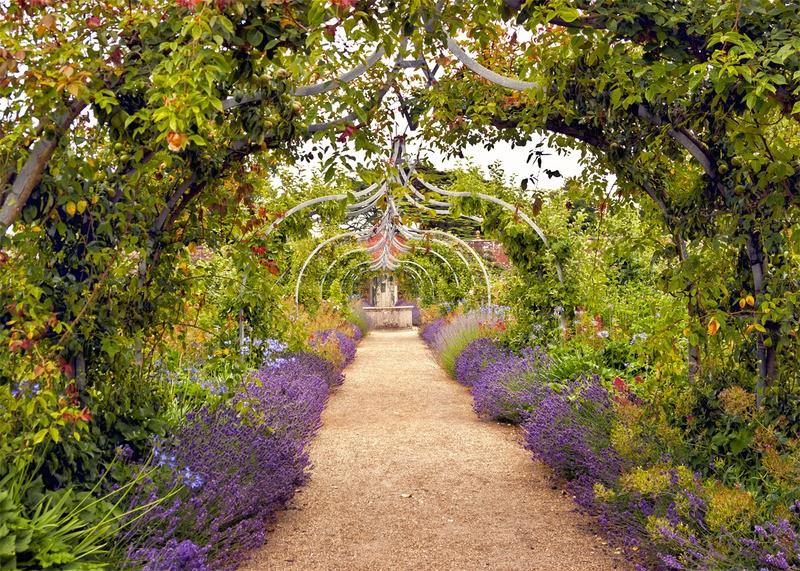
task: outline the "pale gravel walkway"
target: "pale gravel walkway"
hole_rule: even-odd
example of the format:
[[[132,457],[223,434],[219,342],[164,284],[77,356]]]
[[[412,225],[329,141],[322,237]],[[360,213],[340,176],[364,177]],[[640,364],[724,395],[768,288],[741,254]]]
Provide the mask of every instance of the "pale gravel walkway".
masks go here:
[[[583,571],[630,570],[590,531],[592,520],[576,513],[572,500],[553,488],[545,470],[534,463],[519,444],[518,430],[475,418],[468,390],[447,377],[413,330],[392,332],[376,331],[361,342],[354,363],[348,368],[345,384],[333,394],[323,417],[324,425],[310,449],[315,466],[310,484],[299,492],[289,510],[281,513],[265,545],[242,570],[337,570],[348,571],[431,570],[500,570]]]

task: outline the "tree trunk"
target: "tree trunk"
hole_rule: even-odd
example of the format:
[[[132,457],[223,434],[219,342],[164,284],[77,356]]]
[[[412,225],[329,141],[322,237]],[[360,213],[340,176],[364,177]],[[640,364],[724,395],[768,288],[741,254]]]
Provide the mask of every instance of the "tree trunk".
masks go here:
[[[764,342],[769,333],[758,332],[756,344],[758,363],[758,373],[756,389],[756,402],[758,407],[762,407],[765,390],[773,385],[776,377],[777,367],[777,356],[774,345],[767,347]],[[746,244],[747,255],[753,279],[754,297],[759,300],[764,290],[765,261],[762,246],[759,237],[751,231],[747,231]]]
[[[87,106],[85,102],[74,102],[68,109],[65,114],[57,118],[55,122],[56,134],[52,140],[43,137],[37,141],[26,162],[16,176],[10,190],[3,193],[4,200],[0,206],[0,237],[4,236],[10,226],[17,220],[26,204],[33,190],[40,181],[43,173],[58,145],[60,132],[68,128]]]

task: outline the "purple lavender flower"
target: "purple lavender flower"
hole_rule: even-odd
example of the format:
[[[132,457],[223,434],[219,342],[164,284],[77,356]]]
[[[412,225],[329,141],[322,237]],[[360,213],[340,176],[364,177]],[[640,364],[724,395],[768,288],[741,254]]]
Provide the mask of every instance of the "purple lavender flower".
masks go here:
[[[544,352],[537,348],[526,350],[519,356],[508,353],[485,367],[479,375],[472,388],[474,402],[473,409],[481,416],[514,423],[521,423],[536,408],[543,398],[550,394],[548,371],[552,361]]]
[[[447,320],[444,317],[424,325],[420,331],[420,335],[427,345],[433,347],[436,343],[438,336],[447,324]]]
[[[307,449],[309,441],[318,429],[330,387],[341,383],[341,372],[331,363],[311,353],[290,353],[283,356],[282,366],[261,369],[231,400],[215,407],[208,406],[189,414],[170,442],[156,441],[153,464],[159,467],[157,473],[136,490],[129,509],[148,505],[182,484],[178,492],[138,519],[133,520],[118,539],[120,544],[129,546],[122,568],[167,571],[226,571],[235,569],[247,553],[263,543],[267,524],[308,478],[310,465]]]
[[[532,452],[534,458],[553,468],[558,475],[568,480],[578,503],[583,507],[590,508],[594,505],[593,487],[596,482],[612,487],[624,469],[623,463],[609,442],[614,415],[611,398],[597,376],[583,376],[570,382],[561,392],[551,391],[533,410],[524,426],[526,448]]]
[[[486,367],[511,356],[511,351],[500,343],[489,338],[478,338],[467,345],[456,358],[454,366],[455,377],[458,382],[470,387],[476,382]]]

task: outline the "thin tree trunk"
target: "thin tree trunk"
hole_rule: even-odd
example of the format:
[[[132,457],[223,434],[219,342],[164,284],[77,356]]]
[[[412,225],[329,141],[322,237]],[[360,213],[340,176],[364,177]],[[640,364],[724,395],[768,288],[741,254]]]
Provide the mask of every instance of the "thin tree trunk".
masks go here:
[[[767,347],[764,342],[766,337],[769,333],[758,332],[756,342],[758,365],[757,369],[756,402],[758,408],[762,406],[766,388],[774,384],[777,367],[777,357],[774,346]],[[760,239],[752,231],[748,231],[746,238],[746,247],[748,259],[753,279],[754,295],[757,301],[764,292],[764,284],[765,262]]]
[[[88,105],[84,102],[74,102],[68,109],[66,113],[55,120],[56,136],[51,140],[43,137],[37,141],[27,160],[15,178],[10,190],[4,193],[4,199],[0,208],[0,236],[4,236],[10,226],[17,220],[26,204],[33,190],[40,181],[43,173],[59,143],[59,133],[70,126],[73,122]]]

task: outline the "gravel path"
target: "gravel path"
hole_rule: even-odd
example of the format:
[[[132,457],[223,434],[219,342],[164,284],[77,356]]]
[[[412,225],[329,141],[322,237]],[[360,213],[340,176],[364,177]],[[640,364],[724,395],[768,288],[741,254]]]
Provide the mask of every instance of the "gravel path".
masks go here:
[[[631,569],[592,532],[592,519],[576,513],[572,499],[553,487],[544,469],[534,463],[519,444],[518,430],[475,418],[468,390],[449,378],[436,363],[414,330],[373,332],[360,344],[355,362],[348,368],[345,385],[334,393],[323,416],[324,425],[310,449],[315,467],[310,484],[299,492],[288,510],[280,514],[266,543],[241,570],[342,570],[352,571],[427,570],[537,570],[546,571]]]

